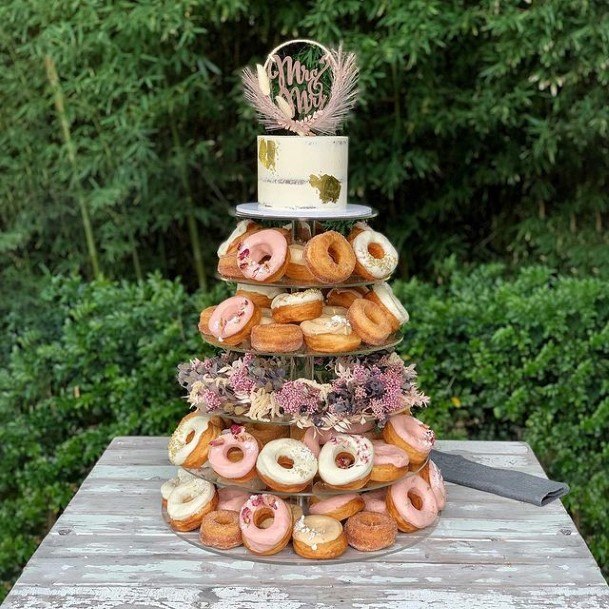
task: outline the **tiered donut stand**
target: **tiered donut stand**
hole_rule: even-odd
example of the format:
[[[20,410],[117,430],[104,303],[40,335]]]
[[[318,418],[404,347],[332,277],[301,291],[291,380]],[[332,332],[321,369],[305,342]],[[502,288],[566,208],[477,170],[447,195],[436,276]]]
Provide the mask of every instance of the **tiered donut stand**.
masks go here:
[[[240,218],[282,222],[288,221],[291,225],[294,241],[314,237],[323,221],[344,221],[352,222],[374,218],[378,214],[372,207],[349,204],[343,211],[325,212],[317,210],[300,210],[291,215],[279,215],[252,202],[236,206],[235,215]],[[365,493],[388,487],[396,482],[369,482],[360,490],[342,490],[330,487],[317,477],[303,492],[289,493],[268,489],[258,477],[241,484],[222,478],[207,463],[199,469],[186,469],[189,473],[213,483],[218,489],[228,487],[247,491],[253,494],[266,493],[275,495],[290,503],[300,506],[306,516],[310,498],[314,496],[323,499],[342,494]],[[391,350],[403,340],[399,332],[388,338],[385,344],[378,346],[365,345],[354,351],[342,353],[323,353],[311,351],[305,345],[300,351],[289,353],[271,353],[251,352],[263,357],[272,356],[284,359],[291,380],[304,378],[314,380],[316,366],[329,358],[370,354],[375,352]],[[220,550],[203,545],[199,539],[198,530],[186,533],[174,531],[176,535],[185,541],[207,551],[235,559],[280,564],[304,564],[314,562],[295,553],[290,544],[279,553],[268,556],[256,555],[243,546],[228,550]],[[410,533],[398,533],[395,544],[382,550],[373,552],[361,552],[350,547],[339,558],[323,561],[336,563],[366,560],[402,550],[417,543],[431,532],[435,525]],[[281,287],[291,292],[308,288],[329,289],[339,287],[367,286],[376,283],[355,277],[339,285],[299,282],[285,277],[275,283],[264,283],[265,286]],[[221,415],[239,424],[261,426],[294,425],[287,417],[271,418],[265,421],[253,420],[245,415]],[[250,352],[249,342],[237,346],[229,346],[204,337],[207,342],[225,351]],[[404,477],[415,475],[425,467],[428,461],[407,472]],[[239,283],[255,285],[261,283],[243,278]],[[232,282],[236,280],[217,276],[222,280]],[[168,518],[165,508],[163,514],[166,522]]]

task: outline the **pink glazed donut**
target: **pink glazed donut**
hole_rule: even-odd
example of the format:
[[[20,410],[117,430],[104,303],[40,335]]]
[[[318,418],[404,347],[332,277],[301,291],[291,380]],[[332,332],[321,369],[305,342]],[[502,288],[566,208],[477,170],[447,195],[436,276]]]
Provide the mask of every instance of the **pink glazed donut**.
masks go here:
[[[328,516],[340,521],[345,520],[364,508],[364,500],[360,495],[353,493],[340,495],[319,500],[315,497],[311,497],[311,502],[309,506],[309,513],[315,515],[323,515]]]
[[[378,490],[364,493],[360,495],[364,501],[365,506],[363,510],[380,513],[387,513],[386,498],[386,489],[384,488]]]
[[[244,544],[252,553],[260,555],[270,555],[280,552],[287,544],[290,539],[293,525],[292,512],[285,502],[276,496],[268,494],[252,495],[242,507],[240,512],[239,521]],[[271,524],[264,529],[261,524],[272,518]]]
[[[243,426],[233,424],[230,428],[225,430],[209,444],[208,460],[213,470],[222,477],[235,482],[245,482],[253,478],[256,474],[256,462],[259,452],[257,440],[250,434],[245,431]]]
[[[272,282],[278,280],[284,275],[289,263],[289,253],[287,240],[280,231],[272,229],[265,229],[251,235],[241,242],[238,249],[238,265],[244,277],[261,282]]]
[[[318,458],[322,445],[330,438],[333,433],[332,430],[324,430],[312,426],[307,428],[304,435],[301,440],[311,451],[317,459]]]
[[[388,443],[397,446],[406,452],[412,465],[415,466],[423,464],[427,458],[435,442],[435,435],[432,429],[421,421],[410,415],[395,415],[390,418],[383,430],[383,439]],[[416,469],[411,466],[411,470]]]
[[[218,503],[217,510],[226,510],[239,512],[250,496],[249,492],[244,491],[234,488],[226,487],[228,488],[221,488],[217,490],[218,498]]]
[[[438,509],[435,497],[431,488],[420,475],[411,475],[394,484],[388,489],[386,497],[387,512],[396,520],[399,529],[404,532],[411,532],[428,527],[434,523],[438,514]]]
[[[236,345],[240,343],[250,335],[252,327],[260,322],[261,314],[260,310],[256,307],[250,299],[240,296],[235,296],[227,299],[220,303],[214,310],[209,319],[208,326],[212,335],[222,342],[228,345]]]
[[[446,490],[443,477],[441,471],[435,463],[430,459],[420,474],[423,479],[429,484],[434,494],[438,508],[438,512],[444,509],[446,502]]]

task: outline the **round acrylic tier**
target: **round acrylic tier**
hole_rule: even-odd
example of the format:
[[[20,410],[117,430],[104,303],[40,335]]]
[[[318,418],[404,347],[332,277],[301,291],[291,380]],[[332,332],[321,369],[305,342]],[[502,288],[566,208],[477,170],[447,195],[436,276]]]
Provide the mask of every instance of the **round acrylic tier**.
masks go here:
[[[398,552],[418,544],[429,536],[436,527],[438,520],[427,528],[411,533],[402,533],[398,532],[395,543],[391,546],[374,552],[362,552],[350,547],[340,556],[334,559],[324,560],[319,560],[303,558],[294,551],[290,543],[279,553],[268,556],[261,556],[251,553],[244,545],[228,550],[220,550],[203,545],[200,540],[198,530],[190,532],[177,532],[169,526],[169,519],[165,508],[162,508],[162,515],[167,525],[177,537],[190,544],[203,550],[223,557],[230,560],[240,560],[272,564],[297,565],[326,564],[337,564],[372,560]]]
[[[402,340],[403,336],[399,334],[394,334],[389,337],[386,342],[379,346],[363,345],[360,348],[344,352],[318,352],[304,347],[297,351],[283,353],[264,351],[259,351],[252,349],[249,340],[243,341],[240,345],[234,346],[221,342],[210,336],[201,334],[204,341],[213,346],[221,349],[225,351],[232,351],[242,353],[251,353],[256,355],[284,357],[332,357],[355,356],[367,355],[379,351],[391,349],[399,344]]]
[[[250,218],[274,220],[326,220],[330,221],[343,220],[361,220],[375,218],[378,214],[377,210],[371,206],[359,204],[347,204],[345,208],[329,210],[311,209],[274,209],[261,206],[258,202],[250,202],[237,205],[234,211],[234,215],[239,218]]]
[[[411,476],[416,476],[427,464],[428,458],[423,463],[410,470],[400,477],[389,482],[369,482],[363,487],[359,489],[343,489],[331,488],[321,480],[316,481],[301,492],[289,492],[279,491],[269,488],[256,476],[250,481],[239,483],[221,477],[209,466],[204,466],[196,469],[190,468],[182,468],[193,475],[212,483],[219,488],[224,488],[228,487],[250,492],[254,494],[261,493],[267,493],[285,498],[333,496],[356,493],[365,493],[386,488],[399,481]]]
[[[334,283],[306,282],[290,279],[286,277],[274,282],[263,282],[257,281],[243,277],[239,278],[231,278],[215,273],[216,278],[228,283],[267,287],[276,287],[290,289],[290,288],[305,289],[309,288],[328,289],[336,288],[338,289],[367,286],[382,283],[390,280],[391,276],[386,277],[378,280],[368,280],[355,275],[342,283]]]

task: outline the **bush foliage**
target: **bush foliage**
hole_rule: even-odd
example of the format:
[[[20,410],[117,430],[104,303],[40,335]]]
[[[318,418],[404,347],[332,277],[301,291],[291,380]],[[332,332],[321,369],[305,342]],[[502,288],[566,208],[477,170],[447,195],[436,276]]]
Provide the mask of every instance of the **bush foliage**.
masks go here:
[[[602,567],[609,568],[609,532],[606,525],[606,498],[609,494],[609,444],[602,430],[609,426],[609,294],[607,280],[563,278],[540,266],[521,270],[515,279],[506,279],[502,266],[484,266],[472,273],[453,271],[450,264],[443,269],[443,283],[437,287],[417,281],[397,282],[395,288],[412,315],[401,350],[404,357],[417,362],[422,389],[432,397],[431,407],[421,415],[437,429],[439,437],[523,439],[530,442],[551,476],[567,481],[573,488],[565,501]],[[120,434],[169,434],[186,408],[174,376],[177,363],[206,353],[195,329],[199,310],[226,293],[222,285],[213,294],[189,296],[180,284],[152,276],[142,284],[99,280],[88,285],[75,278],[57,279],[44,291],[37,321],[24,333],[13,332],[13,346],[7,366],[0,374],[0,577],[6,589],[111,439]]]
[[[288,37],[312,37],[330,44],[341,41],[360,55],[362,100],[346,132],[351,138],[350,198],[370,201],[380,208],[389,233],[401,250],[403,276],[422,271],[453,252],[462,260],[539,260],[570,271],[609,269],[607,175],[609,18],[604,1],[547,0],[543,2],[320,0],[284,4],[239,0],[164,0],[132,1],[6,0],[0,7],[0,43],[3,47],[0,119],[0,272],[5,285],[21,285],[46,266],[52,273],[76,269],[90,275],[95,268],[114,278],[140,277],[158,268],[168,277],[182,274],[190,286],[203,285],[214,265],[213,244],[199,233],[227,228],[229,206],[256,197],[254,136],[261,131],[242,99],[239,72]]]

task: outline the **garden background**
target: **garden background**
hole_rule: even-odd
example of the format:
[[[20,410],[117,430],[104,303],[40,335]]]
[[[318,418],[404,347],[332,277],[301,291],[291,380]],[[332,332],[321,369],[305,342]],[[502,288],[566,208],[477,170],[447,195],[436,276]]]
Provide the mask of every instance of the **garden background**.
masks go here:
[[[573,489],[564,501],[605,573],[609,573],[609,531],[606,520],[609,491],[609,268],[608,146],[609,14],[605,1],[325,0],[291,3],[233,0],[54,0],[6,0],[0,7],[0,98],[0,314],[3,339],[0,353],[0,599],[112,437],[119,434],[169,434],[185,408],[174,375],[178,362],[206,353],[196,332],[198,312],[225,292],[213,279],[216,247],[233,223],[227,212],[237,202],[255,199],[255,136],[262,131],[241,96],[240,71],[286,38],[309,37],[331,44],[340,41],[359,54],[361,100],[344,132],[350,136],[350,199],[374,204],[382,211],[374,226],[388,235],[400,250],[401,262],[394,287],[411,313],[400,354],[417,363],[422,389],[431,396],[431,406],[422,416],[445,438],[524,439],[531,443],[549,475],[568,482]]]

